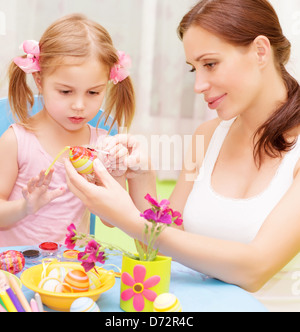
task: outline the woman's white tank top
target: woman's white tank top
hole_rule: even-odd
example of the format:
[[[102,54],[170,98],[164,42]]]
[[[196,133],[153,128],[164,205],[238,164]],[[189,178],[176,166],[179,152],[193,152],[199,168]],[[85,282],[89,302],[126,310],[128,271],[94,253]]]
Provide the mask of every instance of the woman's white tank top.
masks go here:
[[[266,218],[288,190],[293,181],[294,168],[300,157],[300,140],[299,138],[294,148],[285,155],[275,175],[266,189],[256,196],[245,199],[236,199],[225,197],[215,192],[211,185],[211,176],[217,159],[225,138],[231,126],[235,119],[221,122],[215,131],[211,140],[197,178],[194,183],[193,188],[187,200],[183,215],[184,227],[186,231],[220,239],[245,243],[249,243],[254,239]],[[256,294],[260,299],[270,310],[275,311],[293,310],[300,311],[300,254],[284,270],[277,275]],[[283,276],[278,276],[283,273],[285,274],[284,278],[289,279],[279,285],[278,280],[282,281]],[[295,273],[299,271],[297,279]]]

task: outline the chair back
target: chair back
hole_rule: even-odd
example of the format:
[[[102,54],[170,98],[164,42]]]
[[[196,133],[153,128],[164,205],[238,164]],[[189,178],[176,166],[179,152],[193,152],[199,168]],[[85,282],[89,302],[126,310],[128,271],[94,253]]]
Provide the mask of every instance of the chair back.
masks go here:
[[[10,105],[7,97],[0,99],[0,137],[8,129],[10,125],[14,123],[14,120],[12,115]],[[39,96],[35,96],[35,101],[31,113],[33,115],[39,112],[43,107],[43,99]],[[112,122],[112,118],[109,118],[105,125],[105,118],[103,117],[99,123],[98,128],[104,129],[108,131]],[[91,214],[90,219],[90,234],[95,234],[95,227],[96,219],[95,215]],[[96,127],[97,123],[99,119],[104,112],[100,109],[96,117],[91,120],[89,124]],[[110,133],[112,137],[118,133],[118,129],[115,124]]]
[[[15,122],[12,115],[10,105],[8,99],[9,98],[1,98],[0,101],[0,137],[9,127],[9,126]],[[39,96],[35,96],[35,99],[33,107],[31,112],[31,116],[39,112],[43,107],[43,101],[42,97]],[[98,126],[98,128],[104,129],[108,131],[112,122],[112,118],[110,116],[106,124],[105,123],[105,118],[103,117],[100,122]],[[94,127],[96,127],[97,123],[99,119],[103,113],[103,110],[100,109],[98,113],[98,114],[88,123]],[[118,133],[118,129],[116,125],[114,125],[110,133],[110,135],[114,136]]]

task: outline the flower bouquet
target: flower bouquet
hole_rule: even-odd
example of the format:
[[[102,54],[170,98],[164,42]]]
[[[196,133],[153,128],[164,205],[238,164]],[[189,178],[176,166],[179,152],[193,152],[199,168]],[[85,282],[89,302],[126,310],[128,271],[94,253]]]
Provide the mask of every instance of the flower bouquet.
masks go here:
[[[121,308],[125,311],[152,311],[154,301],[157,295],[168,292],[170,281],[171,258],[158,255],[158,249],[154,249],[156,241],[165,228],[174,225],[181,226],[183,221],[180,213],[169,208],[170,201],[164,199],[160,203],[148,194],[144,198],[150,203],[151,208],[144,211],[141,215],[146,221],[145,223],[142,242],[135,240],[137,253],[131,253],[119,247],[97,240],[94,235],[90,235],[78,233],[72,223],[68,228],[68,232],[65,242],[66,246],[71,250],[77,245],[85,248],[84,252],[78,253],[78,260],[81,261],[86,272],[94,268],[97,262],[104,264],[108,256],[119,254],[123,255],[121,278],[121,295],[120,302]]]

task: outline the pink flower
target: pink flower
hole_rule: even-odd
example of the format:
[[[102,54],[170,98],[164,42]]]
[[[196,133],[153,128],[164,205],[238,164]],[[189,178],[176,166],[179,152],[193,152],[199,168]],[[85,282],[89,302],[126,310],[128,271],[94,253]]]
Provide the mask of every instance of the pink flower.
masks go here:
[[[164,199],[160,202],[150,196],[150,194],[146,194],[145,198],[152,206],[152,208],[144,211],[144,213],[139,215],[150,221],[154,221],[157,223],[171,224],[174,222],[177,226],[181,225],[183,221],[183,220],[179,218],[181,217],[181,213],[177,211],[173,211],[169,206],[170,202],[168,200]]]
[[[94,240],[90,240],[92,241],[89,241],[86,247],[84,252],[78,254],[78,258],[82,263],[81,265],[83,266],[86,272],[87,272],[93,268],[97,262],[99,262],[104,265],[106,259],[105,254],[101,249],[101,245]]]
[[[147,194],[145,197],[146,200],[149,201],[150,204],[154,206],[163,210],[166,210],[168,207],[170,203],[168,200],[164,199],[160,202],[159,202],[150,196],[150,194]]]
[[[151,209],[147,209],[149,210],[144,211],[144,213],[139,215],[149,221],[153,221],[157,223],[171,224],[172,223],[172,219],[171,215],[167,212],[158,211],[154,211]]]
[[[65,244],[68,249],[74,249],[74,246],[75,248],[77,238],[76,237],[76,228],[74,224],[72,223],[73,224],[69,225],[67,229],[70,232],[66,235]]]
[[[145,305],[144,298],[152,302],[154,301],[157,296],[155,292],[149,289],[150,288],[156,286],[160,281],[160,276],[153,276],[148,279],[144,281],[146,273],[146,268],[142,265],[136,265],[133,270],[133,277],[126,272],[122,273],[121,279],[123,283],[131,288],[124,290],[121,294],[121,299],[124,301],[129,301],[133,296],[133,306],[135,310],[139,312],[143,310]]]
[[[126,53],[122,51],[118,51],[119,60],[118,64],[114,65],[111,70],[110,75],[110,80],[115,84],[116,84],[122,81],[127,78],[130,74],[129,70],[131,66],[131,60],[130,56],[125,54]]]
[[[171,208],[170,210],[172,214],[172,219],[174,223],[178,226],[181,226],[183,222],[183,219],[181,219],[181,213],[177,211],[173,211]]]
[[[14,63],[19,67],[26,73],[29,74],[40,71],[39,59],[40,53],[39,43],[37,41],[31,40],[25,40],[21,46],[23,50],[27,55],[27,57],[18,57],[14,58]]]

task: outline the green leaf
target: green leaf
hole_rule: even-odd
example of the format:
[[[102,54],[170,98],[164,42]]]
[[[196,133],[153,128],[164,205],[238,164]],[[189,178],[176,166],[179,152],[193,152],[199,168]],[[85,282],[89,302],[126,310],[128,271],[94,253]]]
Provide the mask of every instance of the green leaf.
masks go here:
[[[144,250],[142,246],[139,241],[135,239],[135,241],[134,239],[135,244],[140,260],[140,261],[144,261],[144,259],[145,255]]]

